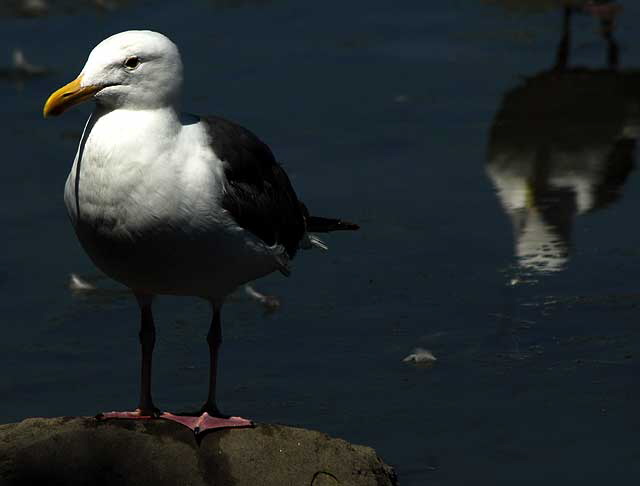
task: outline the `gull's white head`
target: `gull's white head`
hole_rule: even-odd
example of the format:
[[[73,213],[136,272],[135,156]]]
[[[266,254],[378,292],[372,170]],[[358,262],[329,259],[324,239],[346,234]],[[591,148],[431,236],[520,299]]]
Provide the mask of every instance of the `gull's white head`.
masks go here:
[[[79,76],[72,82],[56,91],[48,98],[43,111],[45,116],[58,115],[77,103],[93,98],[100,104],[112,109],[122,108],[133,109],[152,109],[172,105],[178,100],[182,83],[182,63],[178,49],[174,43],[162,34],[151,31],[126,31],[112,36],[99,43],[91,52]]]

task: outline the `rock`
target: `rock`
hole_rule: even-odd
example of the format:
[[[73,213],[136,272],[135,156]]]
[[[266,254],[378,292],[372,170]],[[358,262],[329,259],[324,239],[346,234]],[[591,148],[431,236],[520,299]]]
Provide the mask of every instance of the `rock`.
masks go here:
[[[67,418],[31,418],[19,423],[0,426],[0,486],[39,485],[55,486],[92,485],[217,486],[389,486],[396,484],[394,471],[382,461],[371,448],[351,444],[315,431],[277,425],[258,424],[255,428],[213,431],[205,435],[198,443],[190,429],[165,420],[143,421],[128,420],[106,421],[80,417]]]

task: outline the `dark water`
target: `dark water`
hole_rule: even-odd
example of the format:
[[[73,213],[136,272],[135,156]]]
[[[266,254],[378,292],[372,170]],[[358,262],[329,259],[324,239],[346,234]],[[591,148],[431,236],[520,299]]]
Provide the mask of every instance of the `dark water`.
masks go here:
[[[227,305],[220,385],[221,404],[226,411],[264,421],[311,427],[373,447],[398,470],[402,485],[517,484],[632,484],[640,478],[639,286],[640,244],[637,138],[640,131],[640,5],[628,1],[608,40],[595,17],[577,12],[563,24],[563,12],[549,1],[426,1],[220,2],[129,1],[124,8],[99,12],[89,7],[53,9],[46,17],[18,18],[5,10],[0,21],[0,57],[9,68],[12,48],[20,47],[31,62],[52,69],[48,75],[19,80],[5,69],[1,83],[3,169],[0,208],[3,248],[0,259],[1,325],[0,423],[32,416],[83,415],[136,406],[138,382],[137,308],[115,283],[99,281],[105,292],[95,295],[72,294],[67,286],[69,274],[97,275],[75,239],[62,202],[62,189],[89,106],[45,122],[40,111],[48,93],[76,76],[92,46],[111,33],[135,27],[163,31],[181,47],[186,69],[185,107],[190,111],[221,114],[247,125],[268,142],[287,169],[301,198],[318,214],[342,216],[362,223],[360,233],[328,237],[331,253],[305,252],[296,260],[292,278],[268,277],[256,285],[284,302],[280,310],[268,315],[242,294]],[[163,298],[157,304],[158,337],[154,383],[155,401],[166,409],[194,408],[206,394],[208,306],[198,300]],[[434,366],[421,367],[401,361],[417,347],[428,349],[438,358]]]

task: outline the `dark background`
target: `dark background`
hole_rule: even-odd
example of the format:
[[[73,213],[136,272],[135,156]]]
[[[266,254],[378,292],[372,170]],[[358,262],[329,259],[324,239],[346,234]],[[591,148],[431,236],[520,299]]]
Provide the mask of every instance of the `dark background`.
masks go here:
[[[49,93],[76,77],[93,45],[122,30],[146,28],[163,32],[180,46],[186,71],[184,106],[190,112],[220,114],[250,128],[269,144],[290,175],[300,197],[316,214],[340,216],[361,223],[361,232],[328,236],[329,252],[301,252],[289,280],[276,274],[257,283],[257,289],[280,297],[282,308],[270,315],[240,292],[226,307],[219,397],[224,411],[257,420],[314,428],[374,448],[398,470],[402,486],[434,484],[634,484],[640,477],[639,309],[640,237],[636,138],[640,132],[640,4],[626,1],[613,26],[591,11],[564,12],[560,1],[447,1],[159,1],[99,2],[49,2],[49,11],[35,17],[20,16],[15,2],[4,2],[0,12],[0,46],[2,125],[0,296],[0,423],[36,416],[87,415],[136,406],[139,359],[136,304],[116,283],[97,279],[101,292],[71,293],[67,279],[75,272],[93,281],[100,277],[76,241],[62,201],[62,190],[89,106],[78,107],[59,119],[42,120],[41,109]],[[196,407],[206,395],[208,305],[195,299],[161,298],[156,305],[157,335],[153,390],[157,404],[169,411]],[[12,68],[12,51],[19,47],[30,62],[49,69],[45,75],[31,76]],[[431,350],[438,360],[431,367],[401,361],[417,347]]]

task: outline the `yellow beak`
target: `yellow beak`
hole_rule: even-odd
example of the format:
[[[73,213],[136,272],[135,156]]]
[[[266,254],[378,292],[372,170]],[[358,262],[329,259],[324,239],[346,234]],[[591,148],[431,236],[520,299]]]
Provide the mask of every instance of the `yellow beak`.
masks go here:
[[[89,99],[98,91],[102,88],[98,86],[81,86],[82,76],[81,75],[70,83],[62,87],[51,94],[44,105],[43,112],[44,117],[54,116],[58,116],[71,107]]]

